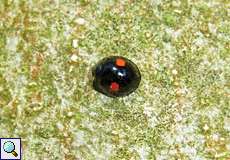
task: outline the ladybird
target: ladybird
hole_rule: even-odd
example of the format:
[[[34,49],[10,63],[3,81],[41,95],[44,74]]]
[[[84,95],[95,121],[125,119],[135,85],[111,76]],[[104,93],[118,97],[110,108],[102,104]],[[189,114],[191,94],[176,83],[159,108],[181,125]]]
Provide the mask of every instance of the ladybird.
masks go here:
[[[137,66],[130,60],[124,57],[120,56],[111,56],[102,59],[95,65],[92,71],[92,74],[94,78],[93,83],[93,88],[97,91],[105,95],[113,98],[126,96],[135,91],[138,87],[140,83],[141,79],[141,75],[139,70]]]

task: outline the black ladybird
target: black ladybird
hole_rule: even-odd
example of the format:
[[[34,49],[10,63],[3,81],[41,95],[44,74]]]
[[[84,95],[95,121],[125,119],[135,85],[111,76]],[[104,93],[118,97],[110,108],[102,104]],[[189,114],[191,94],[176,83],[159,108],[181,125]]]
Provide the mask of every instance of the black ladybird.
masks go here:
[[[93,88],[97,91],[106,95],[107,96],[115,98],[116,97],[120,97],[128,95],[137,89],[139,85],[141,78],[140,72],[138,68],[133,62],[126,58],[119,56],[113,56],[102,59],[96,66],[95,66],[92,72],[92,73],[94,77],[93,84]]]

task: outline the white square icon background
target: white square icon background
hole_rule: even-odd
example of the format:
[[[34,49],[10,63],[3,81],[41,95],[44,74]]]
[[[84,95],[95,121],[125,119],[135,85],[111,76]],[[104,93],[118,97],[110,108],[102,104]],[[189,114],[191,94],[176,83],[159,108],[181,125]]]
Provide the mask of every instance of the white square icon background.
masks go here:
[[[21,139],[19,138],[6,138],[8,139],[3,138],[2,140],[1,138],[1,153],[0,160],[20,160],[21,158]],[[8,142],[7,141],[13,142],[14,146],[15,146],[15,150],[14,151],[18,154],[16,158],[12,153],[8,153],[4,151],[4,143]]]

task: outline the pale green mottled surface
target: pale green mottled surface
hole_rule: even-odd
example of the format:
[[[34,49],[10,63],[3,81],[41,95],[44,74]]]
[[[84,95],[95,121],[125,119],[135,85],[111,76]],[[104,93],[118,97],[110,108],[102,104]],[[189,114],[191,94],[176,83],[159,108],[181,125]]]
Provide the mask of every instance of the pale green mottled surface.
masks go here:
[[[132,0],[87,0],[0,0],[0,137],[21,137],[23,142],[23,156],[25,160],[119,160],[204,160],[230,160],[230,155],[230,0],[183,0],[179,1],[147,0],[138,1]],[[142,79],[139,89],[134,93],[127,97],[119,99],[112,99],[95,92],[91,87],[91,80],[90,75],[92,66],[100,59],[110,55],[123,55],[135,62],[141,71]]]

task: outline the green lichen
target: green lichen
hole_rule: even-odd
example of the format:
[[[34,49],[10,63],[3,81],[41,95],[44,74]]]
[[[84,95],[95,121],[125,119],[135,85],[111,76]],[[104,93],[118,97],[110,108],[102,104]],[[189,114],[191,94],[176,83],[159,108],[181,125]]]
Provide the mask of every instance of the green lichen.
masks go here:
[[[69,160],[76,159],[92,160],[97,159],[125,160],[132,159],[221,159],[226,160],[230,158],[229,119],[230,112],[229,89],[230,73],[229,26],[228,1],[223,0],[207,1],[154,1],[150,0],[136,1],[125,0],[95,1],[83,0],[79,1],[23,0],[4,0],[0,4],[0,137],[21,137],[23,146],[23,159],[65,159]],[[129,96],[118,99],[111,99],[93,90],[91,68],[102,58],[111,55],[122,55],[134,61],[138,66],[142,75],[142,81],[137,91]],[[72,45],[74,40],[78,42],[77,46]]]

